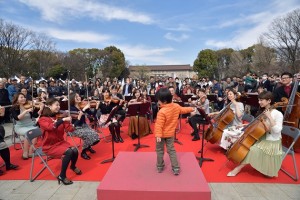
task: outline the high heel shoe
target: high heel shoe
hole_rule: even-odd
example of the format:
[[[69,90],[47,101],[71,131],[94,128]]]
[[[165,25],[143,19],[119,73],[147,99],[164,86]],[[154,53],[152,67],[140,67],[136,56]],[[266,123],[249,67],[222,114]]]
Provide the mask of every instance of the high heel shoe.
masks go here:
[[[73,184],[73,182],[67,178],[62,179],[59,175],[57,178],[58,179],[58,183],[59,185],[61,181],[64,185],[68,185]]]

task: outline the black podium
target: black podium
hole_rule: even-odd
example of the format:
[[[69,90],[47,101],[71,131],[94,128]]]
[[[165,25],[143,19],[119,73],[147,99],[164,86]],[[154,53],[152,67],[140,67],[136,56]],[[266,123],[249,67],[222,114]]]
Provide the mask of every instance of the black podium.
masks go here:
[[[150,102],[148,102],[144,103],[132,104],[128,105],[128,109],[127,114],[129,116],[137,116],[138,129],[136,135],[137,133],[138,139],[138,143],[133,145],[136,147],[135,148],[134,151],[136,152],[139,148],[146,147],[150,147],[147,145],[142,145],[140,142],[139,118],[140,116],[144,116],[149,112],[150,106]]]
[[[115,118],[116,113],[118,110],[120,106],[115,106],[110,113],[105,123],[104,124],[104,125],[110,122],[113,123],[116,123],[114,122],[113,122],[114,116]],[[112,146],[112,158],[102,161],[101,164],[107,163],[109,162],[113,162],[115,158],[114,144],[114,140],[113,136],[114,137],[112,133],[111,132],[112,140],[111,138]],[[117,123],[119,122],[115,122]]]

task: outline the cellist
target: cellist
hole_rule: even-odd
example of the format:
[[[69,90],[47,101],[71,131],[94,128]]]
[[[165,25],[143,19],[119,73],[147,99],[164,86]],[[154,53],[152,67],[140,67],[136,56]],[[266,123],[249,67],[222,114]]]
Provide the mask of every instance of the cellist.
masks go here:
[[[281,133],[283,122],[283,117],[282,113],[275,109],[270,109],[273,102],[273,94],[268,91],[264,91],[258,95],[258,99],[260,107],[264,109],[264,114],[266,118],[264,123],[268,131],[267,131],[265,135],[260,138],[250,149],[247,155],[240,165],[233,170],[228,173],[227,176],[236,176],[241,170],[245,165],[249,164],[258,171],[263,174],[270,177],[277,177],[281,166],[282,160],[282,153]]]
[[[237,101],[237,95],[236,91],[232,88],[228,88],[227,97],[228,101],[232,104],[229,105],[234,114],[234,118],[233,120],[227,127],[223,132],[222,137],[220,140],[220,145],[222,148],[225,144],[223,145],[224,142],[228,143],[225,141],[226,135],[223,134],[228,131],[228,127],[235,127],[239,125],[242,125],[242,117],[244,114],[244,107],[243,103]],[[219,112],[214,112],[207,115],[209,116],[213,116],[218,114],[223,111],[222,110]]]

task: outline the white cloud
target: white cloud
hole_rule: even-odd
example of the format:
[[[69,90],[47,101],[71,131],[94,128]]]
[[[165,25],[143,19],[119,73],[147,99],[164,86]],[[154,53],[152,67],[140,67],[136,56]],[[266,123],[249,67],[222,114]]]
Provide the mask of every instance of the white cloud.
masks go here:
[[[42,31],[46,33],[50,36],[54,38],[62,40],[66,40],[78,42],[97,43],[101,43],[106,42],[111,39],[111,36],[107,35],[100,34],[91,32],[71,31],[54,29],[45,29],[47,30]]]
[[[32,8],[36,9],[40,11],[43,19],[54,22],[60,22],[66,19],[70,18],[74,18],[85,17],[87,16],[96,20],[126,20],[130,22],[135,22],[145,24],[149,24],[153,23],[153,19],[146,14],[140,13],[136,11],[132,11],[128,9],[121,8],[104,4],[105,3],[100,3],[94,0],[53,0],[49,1],[33,0],[18,0],[21,2]]]
[[[124,53],[127,60],[128,60],[133,64],[182,64],[182,62],[166,56],[165,54],[171,52],[175,51],[173,48],[169,47],[150,47],[142,45],[117,45]]]
[[[176,36],[173,34],[169,32],[165,34],[164,37],[169,40],[174,40],[172,41],[180,42],[189,38],[189,35],[185,34],[182,34],[178,36]]]
[[[179,24],[177,27],[169,28],[165,28],[166,30],[184,32],[184,31],[187,32],[191,31],[191,30],[187,25],[183,24]]]
[[[300,6],[298,3],[293,0],[288,0],[283,3],[279,0],[278,0],[273,3],[273,7],[271,6],[269,10],[265,12],[261,12],[246,16],[241,16],[241,18],[222,23],[222,24],[218,25],[219,28],[223,28],[232,26],[239,26],[234,34],[236,34],[231,39],[227,40],[222,40],[224,41],[218,40],[210,39],[205,42],[206,45],[218,48],[223,48],[227,47],[236,48],[246,48],[256,43],[260,35],[267,31],[269,26],[274,19],[280,16],[284,16],[289,12]],[[244,25],[250,26],[250,28],[245,28]]]

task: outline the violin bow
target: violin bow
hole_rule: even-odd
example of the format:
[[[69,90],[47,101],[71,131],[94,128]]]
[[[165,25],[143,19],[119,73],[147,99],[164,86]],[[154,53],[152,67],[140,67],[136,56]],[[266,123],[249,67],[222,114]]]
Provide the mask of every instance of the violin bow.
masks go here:
[[[68,100],[68,117],[72,116],[71,115],[70,112],[70,72],[68,69],[67,74],[68,72],[67,80],[68,78],[67,83],[67,89],[68,91],[67,90],[68,94],[67,92]]]

